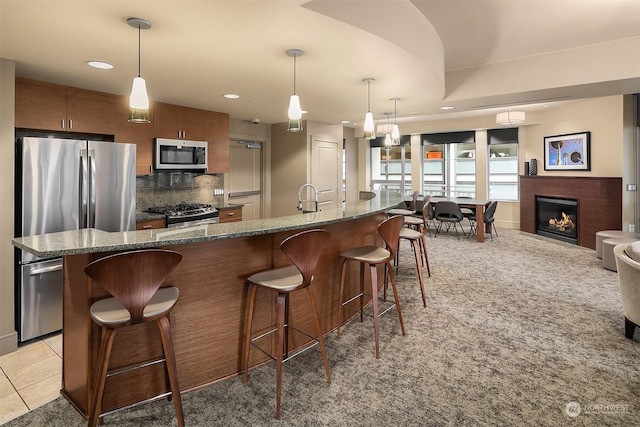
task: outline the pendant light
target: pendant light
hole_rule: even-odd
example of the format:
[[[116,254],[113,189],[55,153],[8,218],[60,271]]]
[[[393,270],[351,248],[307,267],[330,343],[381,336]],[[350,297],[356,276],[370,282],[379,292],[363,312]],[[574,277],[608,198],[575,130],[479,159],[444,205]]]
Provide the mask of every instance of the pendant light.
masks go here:
[[[384,126],[385,132],[384,130],[385,136],[384,141],[384,145],[386,148],[390,148],[393,144],[392,138],[391,135],[391,129],[392,129],[389,123],[389,116],[392,114],[389,112],[385,112],[387,124]]]
[[[304,53],[301,49],[291,49],[287,51],[288,55],[293,57],[294,66],[293,71],[293,94],[290,98],[290,103],[288,109],[288,124],[287,131],[294,132],[298,132],[303,130],[302,121],[302,111],[299,98],[296,92],[296,58]]]
[[[400,135],[399,128],[397,124],[397,101],[401,100],[399,98],[393,98],[394,104],[394,123],[391,134],[392,143],[396,145],[400,144]]]
[[[367,83],[368,91],[368,110],[365,116],[364,127],[364,138],[370,140],[375,139],[376,137],[375,129],[374,125],[373,116],[371,112],[370,101],[370,86],[371,82],[376,80],[373,78],[366,78],[362,80]]]
[[[149,123],[149,99],[147,93],[145,80],[141,76],[140,72],[141,56],[140,42],[141,36],[141,30],[145,30],[151,28],[151,23],[145,19],[139,18],[130,18],[126,20],[130,26],[138,29],[138,76],[133,79],[132,89],[130,97],[130,108],[129,121],[135,123]]]

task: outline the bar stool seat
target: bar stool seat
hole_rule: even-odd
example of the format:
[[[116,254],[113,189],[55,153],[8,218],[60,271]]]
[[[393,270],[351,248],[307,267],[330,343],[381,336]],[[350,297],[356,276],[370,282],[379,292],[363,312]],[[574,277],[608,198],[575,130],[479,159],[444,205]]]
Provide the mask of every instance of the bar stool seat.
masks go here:
[[[340,253],[343,259],[340,285],[337,336],[340,337],[340,327],[342,320],[343,308],[351,308],[346,305],[358,298],[360,302],[359,309],[361,323],[363,321],[364,307],[364,279],[365,265],[369,265],[370,270],[375,346],[376,359],[380,358],[379,341],[379,317],[394,306],[380,313],[378,305],[378,290],[377,265],[383,264],[385,273],[385,292],[386,290],[387,276],[391,278],[391,283],[397,312],[403,337],[405,333],[404,325],[393,270],[390,261],[395,258],[399,240],[400,231],[403,227],[403,218],[400,214],[386,219],[378,225],[378,231],[387,246],[386,248],[371,245],[354,248]],[[346,271],[348,261],[356,261],[360,263],[360,293],[346,300],[344,298]]]
[[[422,218],[410,215],[408,215],[404,217],[404,224],[408,226],[410,227],[408,228],[416,229],[416,230],[423,226],[423,222]]]
[[[184,427],[184,418],[177,369],[171,336],[169,313],[178,301],[180,290],[176,287],[159,288],[182,259],[182,255],[174,251],[152,249],[126,252],[111,255],[94,261],[85,267],[85,273],[98,285],[105,289],[112,297],[96,301],[90,306],[90,314],[94,323],[101,327],[101,339],[97,365],[94,377],[93,393],[89,408],[88,426],[95,427],[101,415],[102,402],[107,376],[120,375],[161,362],[165,362],[165,372],[168,377],[171,397],[174,403],[177,421],[180,427]],[[152,361],[146,360],[125,367],[109,369],[111,352],[116,333],[119,329],[145,322],[156,322],[160,331],[163,353],[163,357]],[[165,392],[158,397],[167,396]]]
[[[293,265],[264,271],[253,274],[247,280],[250,284],[243,361],[243,381],[246,385],[248,379],[249,353],[251,344],[256,347],[276,362],[276,419],[280,419],[282,365],[286,361],[310,347],[310,345],[297,351],[294,355],[289,355],[288,342],[288,335],[291,328],[314,340],[312,345],[319,344],[327,378],[327,383],[331,382],[330,370],[325,350],[319,318],[313,291],[310,287],[314,278],[313,274],[323,249],[330,237],[329,231],[318,229],[304,231],[289,237],[281,243],[280,248],[293,263]],[[252,339],[251,333],[257,288],[265,289],[277,293],[277,324],[275,329]],[[316,329],[315,338],[289,324],[289,296],[291,292],[306,289]],[[277,342],[275,350],[275,357],[269,352],[258,346],[255,341],[277,331]]]
[[[92,318],[96,323],[110,327],[114,327],[126,326],[131,320],[131,313],[115,298],[109,298],[97,301],[90,306],[90,313]],[[173,308],[179,297],[179,289],[175,287],[160,288],[153,296],[143,310],[143,318],[148,319],[167,313]]]
[[[417,191],[412,193],[411,209],[399,208],[393,208],[387,211],[387,216],[403,215],[407,216],[410,215],[414,215],[417,211],[417,202],[419,194]]]

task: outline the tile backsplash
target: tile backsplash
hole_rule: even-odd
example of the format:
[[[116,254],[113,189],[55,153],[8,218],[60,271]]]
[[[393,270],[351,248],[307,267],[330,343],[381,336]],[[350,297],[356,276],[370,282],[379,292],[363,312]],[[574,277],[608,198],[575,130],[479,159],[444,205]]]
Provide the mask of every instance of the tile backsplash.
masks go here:
[[[207,175],[188,172],[175,172],[161,171],[153,174],[136,177],[136,207],[138,211],[143,211],[149,207],[171,205],[186,203],[206,203],[217,207],[224,204],[224,195],[213,195],[214,189],[224,189],[224,174]]]

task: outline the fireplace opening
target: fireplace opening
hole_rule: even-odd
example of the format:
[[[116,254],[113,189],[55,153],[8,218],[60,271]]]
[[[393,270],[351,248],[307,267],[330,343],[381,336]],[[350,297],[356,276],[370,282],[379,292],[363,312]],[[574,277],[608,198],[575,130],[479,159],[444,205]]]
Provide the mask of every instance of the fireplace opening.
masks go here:
[[[578,227],[578,202],[574,199],[556,198],[536,196],[536,233],[548,237],[577,245]]]

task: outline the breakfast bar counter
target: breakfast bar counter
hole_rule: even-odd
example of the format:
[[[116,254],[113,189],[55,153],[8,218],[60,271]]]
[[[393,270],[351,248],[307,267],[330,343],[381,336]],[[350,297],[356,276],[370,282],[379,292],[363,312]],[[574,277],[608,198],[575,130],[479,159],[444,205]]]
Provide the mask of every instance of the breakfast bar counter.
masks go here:
[[[64,256],[63,347],[63,374],[62,393],[80,413],[86,416],[92,392],[93,377],[100,343],[100,328],[92,322],[89,311],[92,302],[110,296],[84,274],[84,267],[92,261],[113,253],[148,248],[162,248],[177,251],[183,255],[183,259],[164,284],[180,288],[180,297],[171,314],[172,331],[181,389],[184,393],[236,375],[241,371],[242,340],[245,326],[247,288],[245,282],[247,277],[259,271],[291,264],[279,248],[280,242],[289,236],[305,229],[322,228],[331,233],[331,240],[322,255],[314,276],[314,286],[322,330],[326,333],[336,328],[339,321],[338,316],[340,272],[340,253],[355,246],[381,244],[376,225],[386,217],[385,211],[403,202],[400,193],[378,192],[375,198],[346,203],[339,208],[275,218],[198,226],[174,229],[169,228],[112,233],[93,229],[70,231],[13,239],[14,246],[42,257]],[[134,404],[165,392],[167,388],[163,364],[155,364],[128,375],[108,377],[104,397],[103,410],[108,411]],[[128,366],[132,361],[153,359],[161,355],[160,334],[153,324],[139,324],[117,334],[113,347],[112,368]],[[275,301],[269,293],[257,295],[253,331],[268,330],[275,322]],[[308,314],[306,300],[297,301],[298,294],[292,297],[290,321],[304,331],[314,331],[313,319]],[[359,269],[355,266],[348,270],[348,283],[354,293],[358,288]],[[293,334],[289,344],[291,350],[307,343],[308,337]],[[251,367],[268,360],[261,352],[252,352]]]

